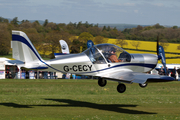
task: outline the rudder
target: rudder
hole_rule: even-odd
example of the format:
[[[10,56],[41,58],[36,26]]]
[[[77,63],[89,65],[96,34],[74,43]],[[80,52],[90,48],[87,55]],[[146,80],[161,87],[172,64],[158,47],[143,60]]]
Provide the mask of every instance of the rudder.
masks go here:
[[[17,31],[13,30],[12,33],[12,38],[11,45],[12,51],[12,55],[14,59],[20,60],[24,62],[40,61],[42,61],[42,58],[41,57],[29,39],[25,33],[21,31]]]

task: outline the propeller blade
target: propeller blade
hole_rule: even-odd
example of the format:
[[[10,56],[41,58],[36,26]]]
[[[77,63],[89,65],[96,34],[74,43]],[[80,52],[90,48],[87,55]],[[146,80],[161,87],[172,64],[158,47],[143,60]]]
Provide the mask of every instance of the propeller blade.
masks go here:
[[[167,75],[166,65],[166,61],[165,54],[163,47],[159,45],[158,54],[159,52],[158,58],[162,59],[161,60],[162,65],[163,63],[165,74]]]
[[[157,37],[157,50],[156,48],[157,52],[157,55],[159,55],[159,34]]]

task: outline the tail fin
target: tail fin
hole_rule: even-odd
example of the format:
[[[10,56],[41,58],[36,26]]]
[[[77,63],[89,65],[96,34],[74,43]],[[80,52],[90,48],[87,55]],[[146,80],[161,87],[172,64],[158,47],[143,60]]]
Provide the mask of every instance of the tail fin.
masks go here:
[[[24,62],[40,61],[42,61],[42,58],[41,57],[29,39],[25,33],[21,31],[14,31],[13,29],[12,34],[12,39],[11,43],[12,53],[14,59],[20,60]]]

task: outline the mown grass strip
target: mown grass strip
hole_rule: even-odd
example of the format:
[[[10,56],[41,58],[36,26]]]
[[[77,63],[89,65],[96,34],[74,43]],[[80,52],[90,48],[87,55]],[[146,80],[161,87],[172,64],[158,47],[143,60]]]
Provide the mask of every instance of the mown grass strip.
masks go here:
[[[1,119],[36,119],[40,120],[47,119],[55,120],[62,119],[60,120],[75,119],[99,119],[103,120],[122,119],[126,119],[130,120],[135,119],[144,119],[148,120],[157,119],[180,119],[180,110],[180,95],[179,97],[180,89],[180,83],[177,82],[150,84],[145,88],[141,88],[136,84],[127,84],[127,89],[125,93],[121,94],[116,91],[117,83],[115,82],[108,81],[108,84],[104,87],[99,87],[97,84],[97,80],[65,80],[61,79],[55,80],[25,80],[8,79],[4,80],[0,80],[0,113]]]

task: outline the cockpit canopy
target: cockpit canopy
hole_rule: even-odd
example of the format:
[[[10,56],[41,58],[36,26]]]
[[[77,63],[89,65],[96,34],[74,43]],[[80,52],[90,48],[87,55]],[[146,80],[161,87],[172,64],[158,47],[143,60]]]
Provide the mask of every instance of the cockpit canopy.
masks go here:
[[[92,63],[97,64],[102,64],[111,63],[116,61],[114,61],[110,60],[111,55],[113,55],[113,57],[116,56],[115,58],[119,60],[115,62],[130,62],[131,61],[131,57],[130,54],[121,48],[115,45],[111,44],[99,44],[94,46],[93,46],[84,51],[84,53],[88,56]]]

